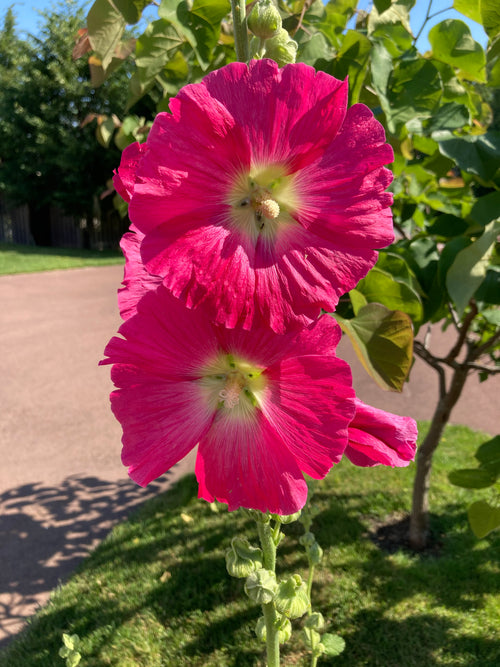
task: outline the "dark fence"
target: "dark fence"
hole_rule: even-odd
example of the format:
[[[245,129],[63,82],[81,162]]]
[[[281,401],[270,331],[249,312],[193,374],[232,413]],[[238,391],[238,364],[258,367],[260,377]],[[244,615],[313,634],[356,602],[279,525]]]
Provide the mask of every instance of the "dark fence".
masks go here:
[[[122,220],[114,210],[102,211],[90,220],[66,215],[56,207],[51,207],[49,212],[51,236],[51,243],[53,247],[68,248],[89,248],[97,250],[114,249],[118,248],[121,236],[128,230],[128,220]],[[27,205],[15,207],[9,205],[0,198],[0,242],[27,245],[35,245],[30,229],[29,209]]]

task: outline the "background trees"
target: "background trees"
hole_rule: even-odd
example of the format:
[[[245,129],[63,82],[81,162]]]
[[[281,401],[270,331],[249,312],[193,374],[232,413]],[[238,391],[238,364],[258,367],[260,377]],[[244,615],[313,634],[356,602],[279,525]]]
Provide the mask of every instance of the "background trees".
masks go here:
[[[103,190],[119,159],[119,149],[107,150],[95,140],[95,128],[102,115],[124,114],[131,67],[124,67],[97,89],[90,84],[88,64],[83,60],[72,60],[71,55],[79,30],[85,22],[83,11],[70,1],[45,14],[39,36],[21,40],[16,36],[14,15],[11,9],[7,10],[0,36],[0,191],[12,203],[29,205],[31,231],[37,245],[50,245],[49,205],[58,204],[65,212],[88,218],[92,218],[96,195]],[[93,121],[84,124],[86,118]]]

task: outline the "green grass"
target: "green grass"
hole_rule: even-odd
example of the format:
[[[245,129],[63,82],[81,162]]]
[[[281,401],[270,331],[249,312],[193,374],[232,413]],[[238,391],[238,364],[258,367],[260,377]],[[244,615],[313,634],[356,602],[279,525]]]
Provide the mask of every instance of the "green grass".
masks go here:
[[[0,275],[20,273],[26,273],[60,269],[117,264],[123,263],[123,257],[121,251],[95,251],[79,249],[68,249],[18,245],[14,244],[0,243]]]
[[[477,541],[469,530],[465,511],[472,498],[469,492],[447,484],[447,471],[470,464],[474,450],[487,438],[464,427],[448,427],[435,459],[431,493],[432,527],[439,545],[428,554],[416,555],[401,548],[390,554],[378,548],[368,534],[373,525],[408,509],[414,469],[356,468],[345,461],[316,486],[313,502],[317,512],[312,529],[326,552],[313,586],[313,605],[326,617],[329,631],[343,635],[347,645],[340,658],[319,660],[319,665],[401,667],[461,666],[492,667],[500,665],[500,601],[499,534]],[[115,528],[66,585],[54,592],[50,603],[35,616],[25,632],[0,657],[0,665],[7,667],[63,667],[64,662],[58,655],[62,632],[78,633],[82,641],[82,666],[153,667],[167,666],[240,667],[264,665],[263,649],[252,632],[260,610],[243,595],[243,581],[230,578],[225,569],[224,554],[233,535],[246,534],[255,543],[255,525],[239,513],[228,515],[222,506],[214,512],[207,503],[196,500],[196,483],[190,475],[169,492],[148,502],[134,517]],[[284,526],[287,534],[278,552],[280,573],[306,573],[306,562],[297,541],[300,525]],[[282,665],[308,665],[298,631],[283,649]]]

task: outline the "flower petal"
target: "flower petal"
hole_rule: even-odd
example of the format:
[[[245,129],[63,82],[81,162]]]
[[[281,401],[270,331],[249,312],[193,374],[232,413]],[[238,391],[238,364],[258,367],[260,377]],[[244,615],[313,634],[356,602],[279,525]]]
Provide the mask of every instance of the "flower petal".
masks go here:
[[[123,286],[118,290],[118,303],[121,317],[125,320],[135,314],[137,308],[137,304],[147,291],[156,289],[162,282],[161,278],[151,274],[147,271],[140,254],[140,246],[143,235],[139,232],[128,232],[122,238],[120,244],[121,248],[126,260],[124,272]]]
[[[405,467],[414,459],[416,451],[417,428],[416,423],[413,419],[392,414],[367,405],[356,399],[356,414],[349,427],[349,445],[344,453],[353,464],[360,466],[373,466],[381,464],[390,466]]]
[[[312,355],[285,359],[266,370],[265,375],[269,383],[262,402],[262,411],[295,458],[301,470],[313,478],[323,478],[334,464],[340,460],[347,445],[348,426],[353,416],[355,408],[350,369],[347,363],[333,356]]]
[[[119,168],[114,172],[113,181],[114,186],[119,195],[127,202],[130,202],[134,189],[136,181],[136,176],[139,164],[143,156],[147,150],[147,145],[136,142],[126,147],[123,151]]]
[[[277,435],[271,428],[260,411],[256,411],[246,419],[235,419],[228,415],[218,415],[207,434],[200,441],[195,470],[199,485],[199,497],[212,501],[216,499],[228,505],[230,511],[242,507],[279,514],[292,514],[303,507],[307,498],[307,486],[294,458]]]

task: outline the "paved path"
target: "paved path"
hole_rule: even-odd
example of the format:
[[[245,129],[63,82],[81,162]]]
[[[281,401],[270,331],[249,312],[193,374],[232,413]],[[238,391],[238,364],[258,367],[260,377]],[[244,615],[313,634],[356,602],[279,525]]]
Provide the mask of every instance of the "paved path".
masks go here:
[[[119,325],[116,303],[116,290],[122,278],[122,266],[112,266],[0,277],[0,405],[0,637],[0,647],[6,644],[38,606],[46,601],[51,590],[68,576],[77,564],[133,506],[166,487],[177,476],[193,468],[192,456],[148,489],[141,489],[128,479],[120,461],[120,428],[109,410],[108,396],[111,386],[108,369],[97,366],[105,345]],[[420,419],[430,418],[437,393],[435,373],[418,360],[412,372],[412,380],[402,395],[381,392],[360,368],[348,344],[343,341],[340,349],[353,364],[356,388],[360,398],[379,407]],[[453,415],[453,421],[493,433],[498,431],[500,377],[481,385],[473,377]],[[438,335],[438,344],[445,345],[448,338]]]

